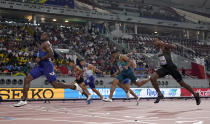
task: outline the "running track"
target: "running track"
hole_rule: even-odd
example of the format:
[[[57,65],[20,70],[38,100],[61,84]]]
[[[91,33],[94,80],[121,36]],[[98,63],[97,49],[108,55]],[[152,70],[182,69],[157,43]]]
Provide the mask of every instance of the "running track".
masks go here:
[[[85,101],[64,101],[66,102],[58,101],[51,101],[51,103],[45,103],[42,101],[36,102],[38,101],[31,102],[27,105],[23,107],[15,108],[11,106],[15,102],[5,102],[0,104],[0,124],[210,124],[210,99],[202,99],[201,105],[197,106],[194,100],[175,99],[173,100],[166,100],[162,101],[158,104],[154,104],[152,100],[141,100],[139,106],[136,106],[135,100],[127,101],[123,102],[123,100],[116,100],[111,103],[107,103],[97,100],[93,101],[90,105],[86,105]]]

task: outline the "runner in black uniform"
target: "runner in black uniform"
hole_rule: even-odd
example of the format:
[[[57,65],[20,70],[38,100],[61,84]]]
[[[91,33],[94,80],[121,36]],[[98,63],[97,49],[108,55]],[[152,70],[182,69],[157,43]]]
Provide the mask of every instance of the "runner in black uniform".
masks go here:
[[[195,93],[189,85],[184,82],[181,75],[177,69],[176,65],[172,62],[171,55],[171,49],[175,49],[176,47],[175,45],[164,43],[163,41],[156,39],[155,38],[154,44],[160,51],[158,55],[160,62],[161,68],[157,70],[157,71],[153,73],[150,79],[150,82],[151,80],[153,86],[157,92],[158,93],[158,97],[156,99],[154,103],[159,103],[160,99],[162,99],[164,97],[159,88],[157,81],[157,79],[163,77],[167,75],[171,75],[181,86],[185,88],[194,95],[196,102],[197,105],[199,105],[201,101],[200,100],[199,93]]]
[[[76,73],[75,74],[76,80],[73,82],[71,83],[75,84],[76,83],[82,88],[83,92],[80,93],[83,94],[87,97],[87,103],[90,104],[91,99],[91,95],[88,90],[84,82],[83,74],[83,70],[78,66],[75,64],[74,63],[71,59],[69,62],[71,62],[69,64],[71,68],[72,72]]]

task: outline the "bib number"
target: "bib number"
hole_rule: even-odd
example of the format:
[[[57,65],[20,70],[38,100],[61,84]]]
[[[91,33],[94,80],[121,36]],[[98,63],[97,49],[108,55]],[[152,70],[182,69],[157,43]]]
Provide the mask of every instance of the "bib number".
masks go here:
[[[167,63],[167,62],[164,56],[161,56],[159,57],[160,61],[160,65],[166,65]]]

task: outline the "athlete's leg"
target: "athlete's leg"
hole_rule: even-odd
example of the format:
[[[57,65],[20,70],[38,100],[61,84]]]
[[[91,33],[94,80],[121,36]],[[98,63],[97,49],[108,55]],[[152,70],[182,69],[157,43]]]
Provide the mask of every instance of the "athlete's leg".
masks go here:
[[[76,90],[76,86],[74,85],[68,84],[70,85],[62,83],[55,81],[53,82],[51,82],[51,84],[53,87],[54,88],[68,88],[74,90]]]
[[[23,101],[27,100],[28,96],[28,92],[30,85],[31,82],[34,78],[30,75],[32,74],[28,74],[24,79],[24,82],[23,93],[22,99]]]
[[[135,99],[138,99],[138,96],[134,93],[132,89],[129,89],[130,94],[134,96]]]
[[[115,90],[117,85],[125,79],[127,78],[123,75],[125,75],[125,72],[122,72],[113,80],[112,85],[110,91],[110,95],[108,99],[104,99],[104,101],[108,102],[112,102],[112,100],[113,94]]]
[[[99,96],[102,101],[103,99],[103,97],[98,90],[95,89],[97,88],[91,88],[93,92],[94,92]]]
[[[191,87],[191,86],[187,84],[182,80],[178,82],[181,86],[185,88],[191,93],[192,93],[195,98],[196,102],[196,103],[198,106],[201,102],[200,98],[199,93],[195,93]]]
[[[170,73],[173,77],[180,85],[181,86],[185,88],[191,93],[192,93],[196,100],[196,104],[199,105],[201,101],[200,100],[199,93],[195,93],[191,87],[191,86],[184,82],[181,75],[178,71],[177,69],[173,68],[172,68]]]
[[[20,101],[16,104],[14,104],[14,107],[18,107],[23,106],[27,104],[27,101],[26,101],[28,97],[28,93],[31,81],[34,79],[35,79],[41,76],[42,75],[43,75],[42,70],[43,69],[38,66],[33,69],[31,71],[24,79],[24,80],[23,95],[21,99],[21,101]]]
[[[94,81],[95,83],[95,77],[93,76],[91,76],[86,79],[88,80],[85,80],[85,83],[89,85],[89,86],[92,90],[94,92],[99,96],[102,101],[103,99],[103,97],[97,89],[96,91],[96,87]]]
[[[53,65],[50,61],[49,63],[47,63],[44,67],[43,71],[45,76],[54,88],[68,88],[74,90],[78,89],[77,88],[75,83],[75,85],[70,84],[66,84],[58,82],[56,79],[56,74],[55,74]]]
[[[109,98],[112,99],[114,91],[115,91],[116,87],[119,83],[119,80],[116,78],[115,78],[112,83],[111,90],[110,89],[110,94]]]
[[[130,85],[131,84],[128,83],[124,84],[124,85],[130,94],[134,96],[135,99],[138,99],[138,96],[133,92],[134,91],[130,89]]]
[[[150,80],[150,78],[140,81],[141,80],[138,80],[134,83],[139,87],[140,87],[149,82]]]
[[[83,91],[84,91],[84,94],[87,98],[89,94],[90,95],[91,95],[88,90],[84,82],[79,84]]]
[[[85,84],[83,79],[81,80],[84,82],[80,83],[80,87],[81,87],[83,91],[82,95],[83,93],[87,98],[87,103],[90,104],[91,99],[91,95],[88,90]]]
[[[155,71],[150,78],[152,84],[158,94],[158,96],[163,96],[159,88],[159,86],[157,82],[157,80],[159,77],[159,76]]]
[[[118,86],[124,90],[126,92],[124,93],[128,93],[129,89],[127,89],[125,85],[120,82],[119,84],[118,82]]]
[[[35,67],[35,68],[31,70],[29,74],[24,78],[24,82],[23,93],[22,99],[23,101],[27,100],[28,96],[28,92],[30,85],[30,84],[32,80],[37,78],[41,76],[42,74],[43,76],[42,68],[38,66]]]
[[[181,84],[179,85],[185,88],[191,93],[195,96],[196,96],[196,94],[191,87],[191,86],[186,83],[182,80],[177,83]]]

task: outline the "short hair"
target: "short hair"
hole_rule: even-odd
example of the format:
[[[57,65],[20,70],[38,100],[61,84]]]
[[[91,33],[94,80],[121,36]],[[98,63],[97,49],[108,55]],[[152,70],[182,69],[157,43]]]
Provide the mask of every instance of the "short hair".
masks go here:
[[[74,63],[74,60],[70,59],[69,58],[69,62]]]
[[[114,54],[120,51],[117,50],[115,50],[110,53],[112,54]]]
[[[86,60],[84,59],[80,59],[79,62],[84,61]]]

